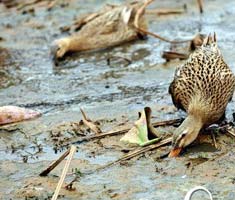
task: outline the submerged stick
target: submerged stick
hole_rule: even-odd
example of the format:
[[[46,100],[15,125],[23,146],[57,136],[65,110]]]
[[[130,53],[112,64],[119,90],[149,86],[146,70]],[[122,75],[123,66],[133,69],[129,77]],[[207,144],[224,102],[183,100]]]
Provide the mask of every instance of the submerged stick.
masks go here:
[[[128,128],[123,128],[115,131],[105,132],[107,133],[102,133],[98,135],[87,136],[82,138],[81,138],[78,140],[72,143],[73,144],[79,143],[92,140],[96,139],[100,139],[105,137],[107,136],[111,136],[123,134],[129,131],[133,126],[132,125],[130,126],[126,127]],[[157,122],[152,123],[153,126],[156,127],[170,125],[172,125],[182,122],[182,119],[172,119],[174,120],[169,120]]]
[[[149,9],[151,10],[146,10],[147,15],[148,14],[163,15],[168,15],[177,14],[181,14],[185,12],[185,9]]]
[[[70,149],[69,149],[61,155],[57,160],[53,162],[44,170],[38,175],[40,176],[46,176],[58,165],[69,155],[70,151]]]
[[[126,155],[125,155],[117,160],[109,163],[95,170],[98,171],[104,169],[115,164],[119,163],[123,161],[125,161],[142,154],[144,153],[155,149],[168,144],[171,143],[172,139],[172,137],[170,137],[168,138],[163,140],[158,143],[143,147],[143,148],[135,150],[134,151],[129,153]]]
[[[175,59],[186,59],[190,56],[187,54],[181,53],[170,51],[163,51],[162,58],[166,59],[167,61]]]
[[[119,58],[125,60],[123,61],[127,61],[126,62],[125,66],[127,66],[131,64],[133,62],[131,60],[125,57],[121,56],[109,56],[107,59],[107,65],[110,65],[111,63],[111,59]]]
[[[144,153],[155,149],[161,147],[170,143],[171,143],[172,139],[172,137],[170,137],[168,138],[163,140],[158,143],[143,147],[140,149],[134,150],[134,151],[129,153],[118,159],[105,165],[98,168],[94,171],[93,172],[83,173],[88,175],[98,171],[102,170],[111,166],[115,164],[117,164],[123,161],[125,161],[135,157]],[[77,180],[77,177],[75,177],[70,183],[66,185],[66,188],[72,188],[72,184]]]
[[[59,192],[61,188],[63,183],[68,170],[70,164],[72,160],[73,156],[76,151],[76,146],[71,146],[70,152],[69,155],[68,160],[67,160],[62,173],[60,179],[58,183],[54,194],[53,195],[52,200],[56,200],[59,194]]]

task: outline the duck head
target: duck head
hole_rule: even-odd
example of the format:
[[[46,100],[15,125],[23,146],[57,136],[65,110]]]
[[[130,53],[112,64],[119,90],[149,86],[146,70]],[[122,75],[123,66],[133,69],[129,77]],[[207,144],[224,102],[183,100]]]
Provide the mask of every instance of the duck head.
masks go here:
[[[70,39],[68,38],[60,38],[62,39],[55,40],[52,45],[51,48],[51,55],[52,59],[56,66],[58,64],[58,60],[62,58],[69,50],[70,43]]]
[[[184,121],[175,131],[173,135],[172,143],[172,147],[169,157],[177,157],[180,153],[182,149],[192,143],[197,137],[201,129],[203,124],[202,124],[201,120],[195,119],[194,117],[190,116],[188,116]]]

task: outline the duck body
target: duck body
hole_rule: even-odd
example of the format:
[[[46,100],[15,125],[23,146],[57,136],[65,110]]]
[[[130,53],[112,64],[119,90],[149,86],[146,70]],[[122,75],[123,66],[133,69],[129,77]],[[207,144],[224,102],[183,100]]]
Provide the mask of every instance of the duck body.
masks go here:
[[[217,46],[216,38],[215,37],[208,36],[204,41],[203,45],[193,52],[185,64],[177,68],[175,74],[174,79],[170,85],[169,89],[174,105],[179,109],[181,109],[187,112],[188,116],[178,129],[177,128],[174,134],[172,143],[174,148],[182,148],[188,145],[195,140],[201,129],[202,128],[217,122],[224,117],[225,110],[228,103],[232,98],[235,87],[235,77],[231,70],[225,62],[220,51]]]
[[[64,56],[68,52],[73,52],[93,50],[102,49],[118,45],[120,44],[138,39],[141,35],[134,26],[134,19],[137,11],[142,4],[136,3],[123,6],[115,6],[100,14],[92,20],[87,23],[76,33],[70,36],[63,38],[54,41],[53,50],[54,55],[55,53],[55,58],[60,58]],[[147,28],[147,25],[143,15],[139,19],[139,26],[145,29]]]

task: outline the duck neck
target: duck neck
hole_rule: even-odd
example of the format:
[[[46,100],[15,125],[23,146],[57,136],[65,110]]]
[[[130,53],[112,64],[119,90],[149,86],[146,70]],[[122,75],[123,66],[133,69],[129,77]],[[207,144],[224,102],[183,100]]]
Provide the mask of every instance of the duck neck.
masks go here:
[[[192,121],[194,121],[199,124],[200,123],[202,123],[202,125],[206,124],[208,120],[208,116],[210,116],[210,112],[211,108],[210,109],[210,104],[207,103],[206,100],[199,95],[195,95],[192,99],[189,105],[188,110],[188,114]]]
[[[203,126],[203,122],[202,119],[198,116],[197,115],[189,114],[186,118],[182,124],[184,127],[194,127],[194,128],[197,133],[196,129],[197,131],[198,129],[198,133]]]
[[[188,145],[196,139],[199,133],[203,126],[202,120],[199,118],[193,115],[189,114],[182,124],[181,127],[182,125],[181,129],[184,131],[185,130],[188,134],[186,141],[183,143],[185,143],[184,146],[186,146]]]
[[[69,51],[83,51],[90,50],[92,49],[90,44],[90,40],[86,38],[81,35],[77,35],[73,37],[71,37],[69,38],[70,42],[69,40]]]

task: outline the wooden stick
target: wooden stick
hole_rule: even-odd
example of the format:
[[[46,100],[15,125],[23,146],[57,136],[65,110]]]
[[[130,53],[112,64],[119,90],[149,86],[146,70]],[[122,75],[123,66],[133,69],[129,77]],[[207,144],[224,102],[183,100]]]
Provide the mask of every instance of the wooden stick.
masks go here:
[[[217,150],[218,148],[216,140],[214,133],[212,133],[211,137],[212,135],[212,139],[214,144],[214,146]]]
[[[234,137],[235,137],[235,129],[231,127],[229,127],[226,129],[226,133],[231,136]]]
[[[164,121],[154,122],[151,124],[155,127],[164,126],[172,125],[180,123],[185,119],[181,118],[177,118],[179,119],[166,120]]]
[[[186,59],[190,56],[187,54],[181,53],[170,51],[163,51],[162,58],[166,59],[167,61],[175,59]]]
[[[176,9],[172,8],[174,9],[152,9],[146,10],[146,14],[150,14],[161,15],[166,15],[177,14],[181,14],[185,12],[185,10],[183,9]]]
[[[163,41],[171,43],[182,43],[191,41],[191,38],[190,40],[180,41],[172,41],[162,37],[154,33],[148,31],[140,27],[139,26],[139,19],[141,15],[145,12],[145,8],[151,3],[154,1],[152,0],[146,0],[142,7],[139,7],[141,8],[137,10],[137,12],[135,16],[134,23],[135,28],[140,32],[141,32],[147,35],[150,35]]]
[[[76,146],[72,145],[70,151],[69,155],[68,160],[67,160],[62,173],[60,179],[58,183],[54,194],[51,200],[57,200],[58,195],[63,183],[68,170],[70,164],[72,160],[73,156],[76,151]]]
[[[101,129],[92,122],[86,115],[82,108],[80,108],[81,114],[82,112],[83,119],[83,123],[89,128],[97,135],[101,133],[102,133]]]
[[[85,141],[89,141],[91,140],[103,138],[107,136],[112,136],[121,134],[125,133],[131,129],[131,126],[127,127],[129,128],[120,129],[115,131],[105,132],[107,133],[102,133],[98,135],[94,135],[83,137],[79,139],[72,143],[73,144],[80,143]]]
[[[69,149],[61,155],[57,160],[53,162],[44,170],[38,175],[41,176],[46,176],[58,165],[60,165],[58,164],[62,162],[62,160],[63,160],[69,155],[70,149]]]
[[[130,126],[126,127],[128,128],[123,128],[115,131],[105,132],[107,133],[102,133],[98,135],[94,135],[81,138],[80,139],[75,141],[76,142],[72,142],[72,144],[80,143],[83,142],[92,140],[97,139],[103,138],[107,136],[111,136],[118,135],[128,132],[133,126],[132,125]],[[170,125],[174,125],[174,124],[182,122],[182,119],[172,119],[174,120],[169,120],[157,122],[152,123],[153,126],[156,127]],[[66,144],[65,146],[67,146]]]
[[[102,170],[115,164],[117,164],[123,161],[125,161],[142,154],[144,153],[155,149],[168,144],[171,143],[172,139],[172,137],[170,137],[168,138],[163,140],[158,143],[147,146],[140,149],[135,150],[120,158],[115,161],[109,163],[96,169],[96,170],[92,172],[85,173],[83,173],[88,175],[98,171]],[[65,186],[67,188],[72,188],[72,184],[77,180],[77,177],[75,177],[70,183]]]
[[[111,59],[120,58],[124,60],[125,61],[126,61],[125,67],[131,64],[133,62],[131,60],[125,57],[119,56],[109,56],[107,59],[107,65],[111,65]]]
[[[168,144],[171,143],[172,139],[172,137],[170,137],[168,138],[163,140],[158,143],[154,144],[144,147],[143,147],[140,149],[135,150],[132,152],[131,152],[117,160],[109,163],[97,169],[96,171],[99,170],[105,169],[105,168],[121,162],[121,161],[125,161],[142,154],[144,153],[155,149]]]

